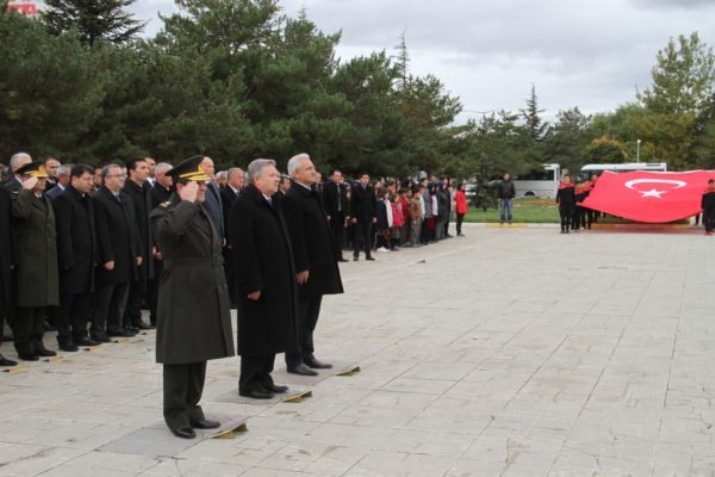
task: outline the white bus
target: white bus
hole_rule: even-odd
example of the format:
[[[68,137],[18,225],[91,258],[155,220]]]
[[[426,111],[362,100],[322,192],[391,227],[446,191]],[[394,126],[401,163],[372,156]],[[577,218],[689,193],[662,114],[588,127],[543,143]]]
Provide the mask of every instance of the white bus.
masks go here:
[[[582,180],[588,179],[594,175],[600,176],[605,171],[609,171],[618,173],[621,172],[646,171],[657,172],[667,172],[667,163],[661,162],[663,163],[629,163],[607,164],[588,164],[581,167],[580,176]]]
[[[516,191],[516,197],[528,197],[555,198],[561,178],[561,169],[559,164],[550,163],[544,164],[542,169],[538,169],[525,174],[514,176],[513,180]]]

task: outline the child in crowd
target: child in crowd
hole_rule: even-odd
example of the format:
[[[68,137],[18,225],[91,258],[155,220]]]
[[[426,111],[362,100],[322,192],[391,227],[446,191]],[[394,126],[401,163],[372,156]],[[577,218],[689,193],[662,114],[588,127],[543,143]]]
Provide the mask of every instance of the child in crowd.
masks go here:
[[[466,184],[462,181],[458,186],[457,190],[455,194],[455,204],[456,222],[457,236],[465,236],[462,232],[462,225],[464,217],[468,210],[468,205],[466,196],[465,192]]]
[[[391,231],[393,223],[393,211],[389,191],[384,188],[380,188],[377,193],[378,200],[376,213],[377,239],[377,251],[381,252],[385,252],[389,250],[391,242]]]
[[[404,217],[398,195],[394,195],[391,202],[392,212],[392,217],[393,219],[391,229],[391,239],[389,243],[389,248],[392,252],[398,250],[397,245],[401,245],[400,238],[400,234],[402,227],[404,224]]]

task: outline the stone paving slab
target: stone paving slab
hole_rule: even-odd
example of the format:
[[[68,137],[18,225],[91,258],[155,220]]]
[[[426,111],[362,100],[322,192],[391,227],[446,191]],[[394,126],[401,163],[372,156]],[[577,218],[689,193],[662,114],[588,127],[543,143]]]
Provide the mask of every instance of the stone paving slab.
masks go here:
[[[238,358],[210,361],[202,406],[209,418],[247,420],[248,431],[226,439],[177,440],[161,424],[161,367],[154,363],[154,332],[78,353],[63,353],[61,361],[24,363],[24,373],[0,373],[0,476],[233,476],[412,476],[715,475],[715,372],[715,240],[692,229],[649,233],[597,230],[563,236],[551,227],[464,227],[468,236],[425,247],[377,254],[377,261],[341,263],[346,295],[326,297],[316,337],[319,358],[336,364],[336,368],[313,379],[286,374],[281,355],[276,360],[275,380],[296,390],[311,390],[313,396],[298,403],[252,401],[237,396]],[[350,376],[335,376],[337,370],[358,363],[362,371]],[[7,343],[0,350],[8,357],[15,357]],[[46,344],[55,349],[53,334],[46,335]]]

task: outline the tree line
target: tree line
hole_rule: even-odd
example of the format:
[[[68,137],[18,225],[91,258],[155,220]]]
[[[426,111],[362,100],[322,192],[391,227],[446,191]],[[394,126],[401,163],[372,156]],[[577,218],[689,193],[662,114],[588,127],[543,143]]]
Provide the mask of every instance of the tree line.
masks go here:
[[[280,163],[297,152],[308,151],[323,172],[338,167],[352,175],[366,170],[374,175],[406,176],[421,170],[464,177],[489,177],[508,171],[523,173],[545,162],[555,162],[573,170],[585,163],[635,161],[636,140],[641,139],[640,160],[666,162],[674,169],[715,167],[715,56],[696,33],[671,40],[656,56],[651,86],[614,111],[587,116],[576,107],[559,112],[551,122],[544,119],[534,86],[520,111],[500,111],[460,125],[454,122],[464,105],[434,75],[418,76],[409,71],[409,53],[404,36],[397,47],[344,60],[335,57],[341,33],[322,33],[304,11],[293,17],[282,14],[278,0],[175,0],[179,12],[162,18],[163,28],[151,38],[139,36],[144,26],[125,10],[134,0],[47,0],[48,9],[38,22],[1,8],[0,22],[0,157],[4,163],[13,153],[23,149],[39,157],[53,155],[67,162],[99,162],[146,154],[171,163],[200,152],[213,157],[220,166],[244,165],[257,156],[276,158]]]

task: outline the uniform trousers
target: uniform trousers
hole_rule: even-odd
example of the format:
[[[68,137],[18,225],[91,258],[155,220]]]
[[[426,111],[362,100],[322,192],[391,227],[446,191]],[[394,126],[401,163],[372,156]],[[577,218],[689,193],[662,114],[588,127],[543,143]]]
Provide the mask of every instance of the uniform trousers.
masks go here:
[[[204,386],[206,373],[206,361],[184,364],[163,364],[163,413],[165,421],[169,428],[173,430],[190,427],[194,423],[205,419],[202,409],[198,404],[201,398]]]
[[[42,342],[44,331],[44,325],[45,307],[16,307],[12,322],[12,326],[14,337],[14,342],[16,350],[23,353],[31,353],[35,343]]]

